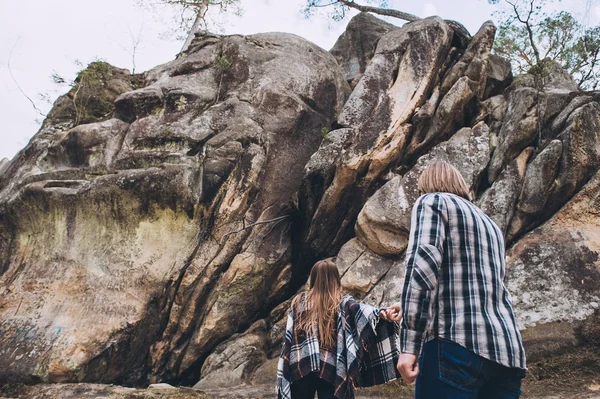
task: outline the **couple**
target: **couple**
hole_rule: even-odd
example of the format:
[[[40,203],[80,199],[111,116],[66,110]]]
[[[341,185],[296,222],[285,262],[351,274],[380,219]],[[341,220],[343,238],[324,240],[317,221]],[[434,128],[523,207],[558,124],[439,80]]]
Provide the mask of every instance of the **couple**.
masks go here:
[[[342,293],[339,273],[334,263],[328,260],[317,262],[311,271],[309,290],[296,296],[292,301],[277,376],[277,387],[280,399],[314,398],[316,391],[319,398],[354,398],[354,387],[365,387],[385,383],[401,376],[407,384],[416,381],[415,397],[427,399],[448,398],[520,398],[521,381],[525,375],[525,355],[508,292],[503,283],[505,270],[505,251],[502,233],[495,223],[470,201],[469,191],[463,178],[453,166],[438,161],[424,169],[417,186],[421,195],[412,211],[410,239],[406,255],[406,271],[401,302],[383,310],[361,303]],[[400,319],[399,353],[397,344]]]

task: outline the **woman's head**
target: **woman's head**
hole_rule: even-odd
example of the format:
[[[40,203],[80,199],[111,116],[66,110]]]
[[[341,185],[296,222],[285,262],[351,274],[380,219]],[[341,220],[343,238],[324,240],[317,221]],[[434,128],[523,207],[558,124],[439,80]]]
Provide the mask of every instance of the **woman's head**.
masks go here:
[[[470,201],[471,199],[468,186],[459,171],[453,166],[448,163],[441,161],[437,161],[428,165],[421,174],[418,181],[418,188],[420,195],[435,192],[445,192],[454,194],[462,197]]]
[[[340,274],[335,263],[330,258],[316,262],[311,270],[309,282],[309,290],[306,294],[304,304],[299,308],[299,297],[295,300],[293,305],[297,312],[298,327],[308,334],[312,334],[317,330],[320,344],[326,347],[333,347],[335,344],[335,319],[340,301],[342,296],[342,290]]]
[[[309,288],[322,292],[327,292],[339,290],[341,289],[341,280],[339,272],[335,263],[330,258],[316,262],[313,266],[311,270],[309,282]]]

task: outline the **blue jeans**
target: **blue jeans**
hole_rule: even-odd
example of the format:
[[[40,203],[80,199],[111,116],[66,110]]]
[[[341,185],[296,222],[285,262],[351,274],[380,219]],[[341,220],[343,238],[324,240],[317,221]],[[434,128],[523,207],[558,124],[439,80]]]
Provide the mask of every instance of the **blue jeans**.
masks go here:
[[[444,339],[435,339],[424,344],[419,361],[419,374],[416,381],[415,399],[519,399],[521,392],[521,382],[525,375],[525,370],[506,367],[486,359],[455,343]]]

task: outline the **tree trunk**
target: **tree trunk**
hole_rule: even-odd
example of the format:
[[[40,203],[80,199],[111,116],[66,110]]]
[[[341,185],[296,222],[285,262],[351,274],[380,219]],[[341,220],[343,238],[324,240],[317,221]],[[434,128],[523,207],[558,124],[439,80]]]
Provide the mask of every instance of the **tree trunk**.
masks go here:
[[[182,53],[186,51],[194,38],[195,34],[198,30],[202,21],[204,20],[204,16],[206,11],[206,4],[202,8],[198,9],[194,22],[185,40],[180,52]]]

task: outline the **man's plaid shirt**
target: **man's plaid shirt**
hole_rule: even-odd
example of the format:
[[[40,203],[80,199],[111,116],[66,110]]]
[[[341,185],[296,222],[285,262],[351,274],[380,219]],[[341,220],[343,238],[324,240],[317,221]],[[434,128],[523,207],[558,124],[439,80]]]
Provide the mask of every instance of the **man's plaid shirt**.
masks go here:
[[[513,311],[510,296],[503,282],[505,274],[505,246],[502,232],[493,221],[472,203],[458,196],[447,193],[432,193],[420,197],[413,208],[409,243],[406,255],[406,272],[402,297],[402,309],[401,352],[419,354],[423,342],[438,337],[453,341],[483,357],[508,367],[526,368],[525,354]]]
[[[380,309],[358,302],[346,294],[341,302],[336,324],[337,342],[335,350],[320,348],[316,334],[307,335],[294,327],[295,316],[293,310],[289,311],[285,336],[277,372],[277,390],[280,398],[291,399],[291,384],[313,372],[319,373],[319,377],[329,382],[335,387],[335,396],[339,399],[354,399],[354,387],[366,387],[382,384],[399,378],[396,366],[398,359],[398,344],[399,324],[383,321],[379,322]]]

